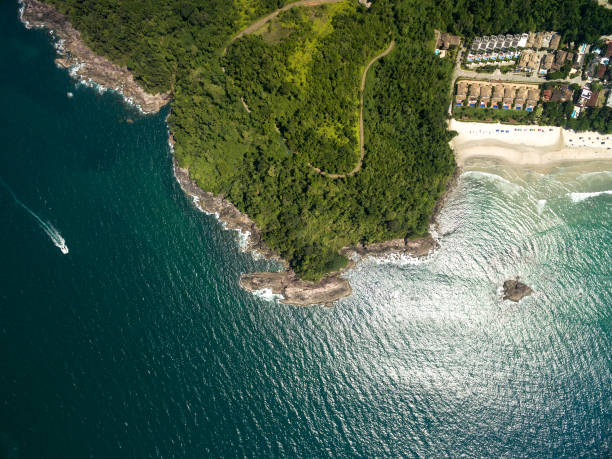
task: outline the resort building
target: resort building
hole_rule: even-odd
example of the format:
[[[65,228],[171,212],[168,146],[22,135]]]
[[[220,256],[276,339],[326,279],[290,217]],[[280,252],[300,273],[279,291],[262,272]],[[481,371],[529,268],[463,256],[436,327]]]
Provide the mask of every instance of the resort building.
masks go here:
[[[528,111],[533,111],[533,110],[537,104],[540,97],[540,92],[539,87],[535,86],[536,87],[533,86],[528,89],[527,98],[525,109]]]
[[[480,96],[480,84],[476,83],[470,85],[468,101],[468,105],[471,107],[476,107],[478,100]]]
[[[486,108],[488,107],[490,103],[493,90],[493,88],[491,84],[486,84],[481,87],[480,92],[480,107],[482,108]]]
[[[493,97],[491,103],[491,107],[494,108],[500,108],[501,106],[502,100],[504,96],[504,86],[501,84],[496,84],[493,89]]]
[[[517,110],[521,110],[524,108],[527,98],[528,93],[528,89],[526,87],[522,87],[517,90],[516,97],[514,101],[514,108]]]
[[[504,85],[504,93],[503,104],[502,108],[505,109],[509,109],[511,108],[516,95],[516,89],[514,86],[508,85]]]
[[[554,49],[552,50],[557,50],[560,44],[561,39],[561,35],[557,33],[555,33],[551,39],[550,42],[549,48]]]
[[[457,91],[455,101],[455,105],[458,106],[462,106],[464,102],[467,95],[468,86],[466,82],[461,81],[457,83]]]
[[[554,62],[555,56],[551,53],[547,53],[549,54],[546,54],[541,65],[539,73],[542,74],[547,74],[547,73],[552,67]]]

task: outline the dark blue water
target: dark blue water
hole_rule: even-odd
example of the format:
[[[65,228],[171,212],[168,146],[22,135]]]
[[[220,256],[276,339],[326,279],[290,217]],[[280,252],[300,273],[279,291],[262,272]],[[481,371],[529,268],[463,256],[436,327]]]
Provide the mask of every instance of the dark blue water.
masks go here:
[[[0,95],[0,177],[23,204],[65,240],[69,253],[63,254],[43,226],[0,185],[0,457],[25,458],[271,457],[286,456],[329,457],[419,456],[516,457],[610,457],[612,442],[612,198],[608,195],[574,195],[612,189],[612,166],[599,164],[590,173],[562,167],[545,176],[498,170],[466,174],[442,217],[442,229],[449,232],[440,251],[423,263],[403,259],[363,263],[350,274],[356,293],[333,308],[295,308],[256,298],[238,288],[239,273],[264,269],[270,265],[240,252],[235,233],[224,231],[215,219],[198,212],[173,179],[163,114],[143,117],[115,96],[78,85],[53,64],[54,52],[47,32],[26,30],[18,21],[16,3],[0,2]],[[537,292],[518,306],[501,302],[497,288],[505,278],[521,274]]]

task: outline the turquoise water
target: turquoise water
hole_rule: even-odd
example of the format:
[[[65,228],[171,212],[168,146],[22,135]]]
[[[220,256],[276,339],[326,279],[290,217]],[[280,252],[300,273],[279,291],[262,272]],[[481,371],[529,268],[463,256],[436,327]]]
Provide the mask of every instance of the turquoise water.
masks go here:
[[[441,216],[442,248],[424,262],[401,258],[364,262],[348,274],[356,293],[333,308],[297,308],[255,298],[238,288],[239,273],[269,268],[269,264],[239,251],[236,235],[194,208],[173,179],[163,114],[143,117],[115,96],[78,85],[53,64],[53,50],[45,31],[26,31],[19,23],[14,2],[0,2],[1,61],[0,86],[3,97],[0,115],[0,177],[9,188],[0,185],[0,261],[0,457],[47,458],[297,456],[320,457],[447,457],[610,457],[612,439],[612,195],[575,194],[612,191],[612,163],[557,167],[540,174],[478,161],[470,167]],[[498,289],[504,279],[520,275],[536,292],[518,305],[501,301]],[[63,254],[50,234],[61,235],[70,252]]]

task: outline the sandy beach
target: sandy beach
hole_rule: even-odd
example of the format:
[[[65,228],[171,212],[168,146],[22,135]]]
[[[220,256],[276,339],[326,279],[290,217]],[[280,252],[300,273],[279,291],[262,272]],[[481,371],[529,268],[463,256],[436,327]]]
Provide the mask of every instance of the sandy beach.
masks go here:
[[[455,152],[458,165],[462,167],[469,158],[494,158],[511,163],[521,165],[544,165],[562,162],[576,162],[598,160],[612,160],[612,135],[604,135],[594,132],[576,132],[558,127],[527,125],[507,125],[496,123],[460,122],[454,119],[449,122],[449,129],[459,133],[450,143]]]

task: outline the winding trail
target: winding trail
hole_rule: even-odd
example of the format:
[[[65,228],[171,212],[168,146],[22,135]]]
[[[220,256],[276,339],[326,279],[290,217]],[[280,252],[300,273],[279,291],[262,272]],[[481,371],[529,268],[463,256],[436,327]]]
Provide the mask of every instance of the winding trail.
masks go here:
[[[254,32],[274,18],[280,13],[299,6],[312,7],[325,4],[338,3],[346,0],[301,0],[286,5],[279,9],[261,18],[231,38],[223,50],[223,55],[225,55],[228,47],[236,40],[243,36]]]
[[[328,173],[308,163],[311,168],[323,176],[334,179],[343,178],[354,175],[361,170],[365,153],[364,144],[364,122],[363,118],[364,92],[367,75],[368,71],[373,64],[391,52],[395,45],[395,41],[392,40],[389,47],[369,61],[364,70],[362,75],[360,87],[361,94],[360,99],[359,141],[360,147],[360,157],[358,163],[350,172],[341,174]],[[225,55],[229,46],[236,40],[257,30],[284,11],[300,6],[311,7],[327,4],[338,3],[346,0],[301,0],[289,4],[261,18],[232,37],[223,50],[223,55]],[[250,111],[244,99],[241,99],[245,110],[250,113]],[[222,68],[224,72],[226,68]]]
[[[332,179],[341,178],[345,178],[349,176],[352,176],[361,170],[364,156],[365,155],[364,144],[364,122],[363,118],[364,96],[364,92],[367,75],[369,68],[377,61],[391,52],[395,45],[395,41],[392,40],[388,48],[373,58],[366,66],[362,75],[360,89],[361,93],[360,102],[360,113],[359,128],[360,158],[356,166],[350,172],[343,174],[338,174],[328,173],[320,169],[309,164],[313,169],[322,175]]]

